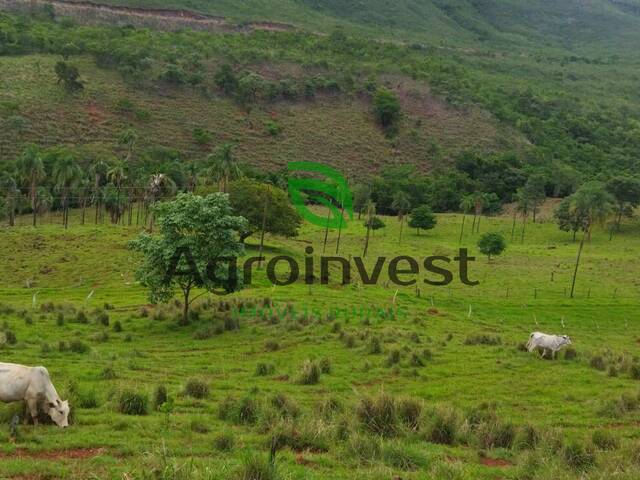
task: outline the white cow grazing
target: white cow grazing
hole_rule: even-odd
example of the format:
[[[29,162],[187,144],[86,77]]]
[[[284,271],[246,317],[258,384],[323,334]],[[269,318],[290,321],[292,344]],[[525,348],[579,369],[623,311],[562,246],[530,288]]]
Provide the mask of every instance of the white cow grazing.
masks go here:
[[[571,339],[565,335],[560,336],[547,334],[539,332],[532,332],[526,347],[529,353],[538,348],[543,348],[543,357],[545,357],[548,350],[552,352],[552,358],[555,358],[555,354],[564,346],[572,344]]]
[[[68,425],[68,416],[70,409],[68,401],[62,401],[50,379],[48,371],[43,367],[28,367],[20,365],[5,363],[0,363],[0,401],[7,403],[21,401],[25,401],[29,412],[35,424],[38,425],[38,406],[42,407],[43,411],[49,415],[56,425],[65,429]]]

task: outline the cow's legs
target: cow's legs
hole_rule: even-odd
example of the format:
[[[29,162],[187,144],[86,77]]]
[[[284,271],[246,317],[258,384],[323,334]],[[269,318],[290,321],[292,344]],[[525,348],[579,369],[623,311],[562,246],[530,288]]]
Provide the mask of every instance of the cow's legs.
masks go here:
[[[25,412],[24,415],[23,424],[26,425],[28,424],[28,421],[31,415],[29,407],[26,401],[24,403],[24,408]]]
[[[34,425],[38,425],[38,404],[37,399],[29,399],[31,400],[27,400],[27,404],[29,412],[33,421]]]

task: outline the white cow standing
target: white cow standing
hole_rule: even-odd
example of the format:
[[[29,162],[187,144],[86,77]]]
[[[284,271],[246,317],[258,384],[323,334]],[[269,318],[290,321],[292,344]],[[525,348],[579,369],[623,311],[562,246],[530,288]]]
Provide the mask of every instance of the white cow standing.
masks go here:
[[[43,367],[28,367],[20,365],[5,363],[0,363],[0,401],[7,403],[21,401],[25,401],[27,409],[36,425],[38,424],[38,406],[42,407],[43,411],[49,415],[56,425],[63,428],[68,427],[68,416],[70,409],[68,401],[62,401],[50,379],[48,371]]]
[[[526,346],[528,351],[531,352],[538,348],[543,348],[542,358],[546,356],[547,351],[552,351],[552,359],[555,358],[555,354],[563,347],[572,343],[570,338],[565,335],[560,336],[547,334],[539,332],[533,332],[530,336],[529,340]]]

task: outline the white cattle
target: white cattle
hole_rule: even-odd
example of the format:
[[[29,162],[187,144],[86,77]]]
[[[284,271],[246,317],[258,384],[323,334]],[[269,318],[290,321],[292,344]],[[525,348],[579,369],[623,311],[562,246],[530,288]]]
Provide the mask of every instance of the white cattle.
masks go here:
[[[28,410],[35,424],[38,425],[38,408],[42,407],[43,411],[49,415],[56,425],[64,428],[68,426],[68,416],[70,409],[68,401],[62,401],[50,379],[48,371],[43,367],[28,367],[20,365],[5,363],[0,363],[0,401],[7,403],[25,401]]]
[[[543,348],[543,357],[546,356],[547,351],[552,351],[552,358],[555,358],[555,354],[564,346],[572,344],[571,339],[565,335],[560,336],[547,334],[539,332],[532,332],[526,346],[528,351],[531,352],[538,348]]]

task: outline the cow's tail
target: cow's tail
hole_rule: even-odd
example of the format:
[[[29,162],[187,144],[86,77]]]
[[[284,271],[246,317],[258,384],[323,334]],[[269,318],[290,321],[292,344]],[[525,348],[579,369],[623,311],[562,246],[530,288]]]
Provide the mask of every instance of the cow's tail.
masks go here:
[[[530,352],[533,350],[533,339],[534,335],[533,332],[530,336],[529,340],[526,345],[527,350]]]

